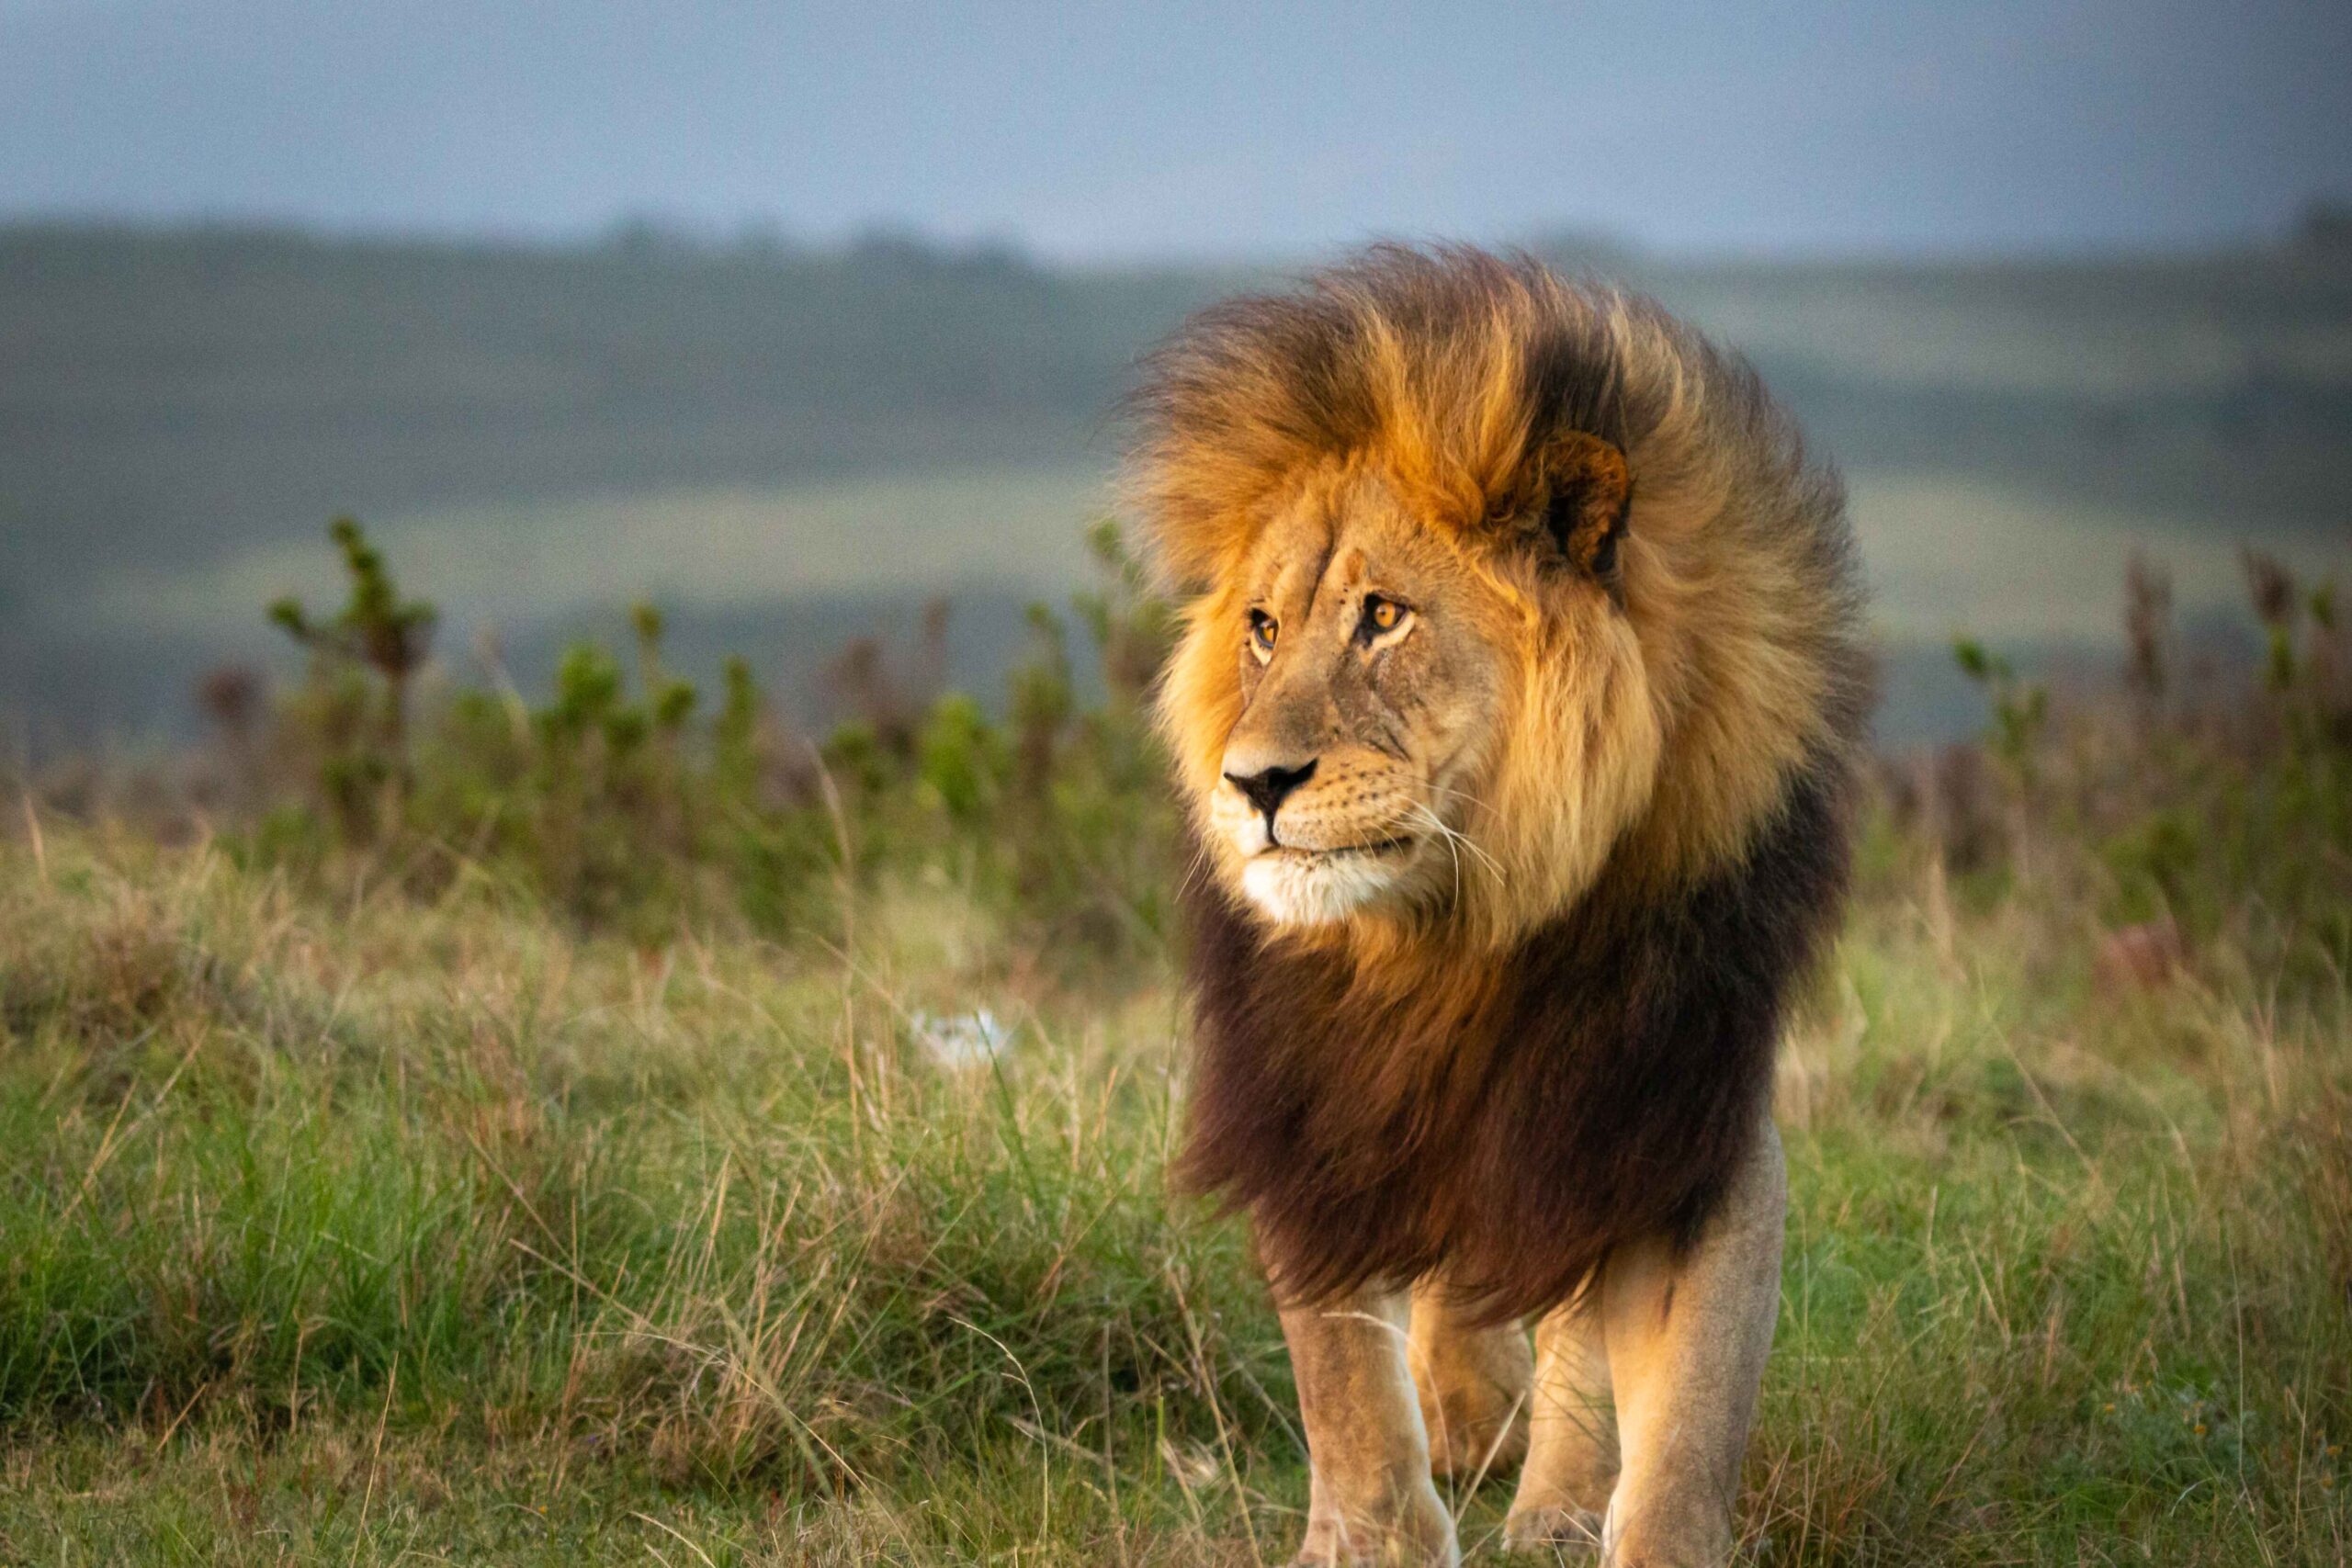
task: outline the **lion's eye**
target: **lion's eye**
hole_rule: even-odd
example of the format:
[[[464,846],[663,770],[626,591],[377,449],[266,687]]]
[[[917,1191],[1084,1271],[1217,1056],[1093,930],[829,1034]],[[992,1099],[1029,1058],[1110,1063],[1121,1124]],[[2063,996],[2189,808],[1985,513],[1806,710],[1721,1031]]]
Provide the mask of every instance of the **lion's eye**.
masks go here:
[[[1362,635],[1367,641],[1395,630],[1406,621],[1409,612],[1402,604],[1379,595],[1367,595],[1363,602],[1360,627]]]
[[[1278,635],[1278,626],[1274,619],[1262,611],[1253,609],[1250,613],[1250,640],[1253,648],[1261,658],[1270,657],[1274,649]]]

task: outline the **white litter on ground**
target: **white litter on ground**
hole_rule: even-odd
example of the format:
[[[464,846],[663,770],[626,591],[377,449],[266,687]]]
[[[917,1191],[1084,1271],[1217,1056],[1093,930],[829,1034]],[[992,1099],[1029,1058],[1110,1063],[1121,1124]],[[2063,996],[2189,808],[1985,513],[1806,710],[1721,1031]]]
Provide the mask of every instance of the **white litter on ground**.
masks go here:
[[[914,1037],[940,1067],[951,1071],[962,1071],[991,1064],[1002,1055],[1012,1031],[986,1008],[943,1017],[924,1012],[914,1013],[911,1021]]]

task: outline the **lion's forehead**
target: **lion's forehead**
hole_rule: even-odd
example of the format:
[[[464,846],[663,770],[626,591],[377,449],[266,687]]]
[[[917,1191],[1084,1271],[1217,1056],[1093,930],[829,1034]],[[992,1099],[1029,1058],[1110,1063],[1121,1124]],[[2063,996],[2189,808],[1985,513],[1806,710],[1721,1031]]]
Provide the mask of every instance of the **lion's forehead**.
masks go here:
[[[1326,507],[1301,503],[1278,512],[1261,533],[1243,571],[1244,586],[1250,595],[1290,615],[1312,601],[1333,559],[1346,517]]]
[[[1251,598],[1281,604],[1289,614],[1345,608],[1358,591],[1367,589],[1417,594],[1450,604],[1478,592],[1484,585],[1454,532],[1408,511],[1385,481],[1373,475],[1338,485],[1307,483],[1268,517],[1241,569],[1240,579]]]

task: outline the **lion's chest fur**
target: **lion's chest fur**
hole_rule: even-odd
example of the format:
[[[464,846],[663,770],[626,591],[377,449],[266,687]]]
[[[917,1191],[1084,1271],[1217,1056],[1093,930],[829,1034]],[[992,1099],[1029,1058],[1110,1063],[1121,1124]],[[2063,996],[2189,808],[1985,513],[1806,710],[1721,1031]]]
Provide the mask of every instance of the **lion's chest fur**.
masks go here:
[[[1783,804],[1737,863],[1664,898],[1640,898],[1607,875],[1577,909],[1539,929],[1501,959],[1424,968],[1414,986],[1363,984],[1345,955],[1276,942],[1214,886],[1195,890],[1191,908],[1197,1008],[1196,1073],[1181,1179],[1249,1212],[1266,1261],[1285,1295],[1308,1298],[1370,1282],[1401,1282],[1439,1270],[1495,1318],[1534,1313],[1571,1296],[1614,1246],[1650,1235],[1689,1238],[1712,1213],[1764,1115],[1785,993],[1830,924],[1845,880],[1847,770],[1842,758],[1824,752],[1791,780]]]

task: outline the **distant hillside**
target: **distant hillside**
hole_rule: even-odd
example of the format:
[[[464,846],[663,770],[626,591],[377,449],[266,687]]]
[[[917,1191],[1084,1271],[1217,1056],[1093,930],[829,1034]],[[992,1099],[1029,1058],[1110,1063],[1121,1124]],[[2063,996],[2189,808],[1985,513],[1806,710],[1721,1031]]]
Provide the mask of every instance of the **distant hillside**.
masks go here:
[[[443,503],[784,480],[936,462],[1067,463],[1111,398],[1135,349],[1217,287],[1208,277],[1138,275],[1070,282],[996,253],[966,255],[884,243],[837,253],[703,253],[664,248],[535,249],[330,242],[285,233],[26,231],[0,233],[0,555],[10,576],[74,583],[127,566],[196,561],[259,539],[311,532],[334,509],[390,514]]]
[[[682,628],[753,626],[787,604],[905,604],[937,588],[1001,605],[1067,581],[1116,436],[1105,422],[1140,350],[1196,306],[1268,272],[1051,272],[1004,251],[948,251],[896,240],[836,250],[702,249],[646,240],[579,249],[320,239],[284,231],[0,229],[0,706],[82,733],[170,721],[190,676],[209,660],[263,653],[262,599],[323,581],[325,518],[356,511],[453,615],[445,650],[486,622],[531,648],[638,591],[662,592]],[[2121,540],[2178,541],[2210,578],[2241,535],[2332,549],[2352,525],[2352,266],[2314,254],[1972,265],[1666,264],[1634,254],[1561,245],[1555,255],[1656,293],[1747,352],[1850,476],[1891,637],[1935,639],[1957,618],[2024,639],[2105,627]],[[1006,646],[1011,627],[971,634],[976,649]]]

